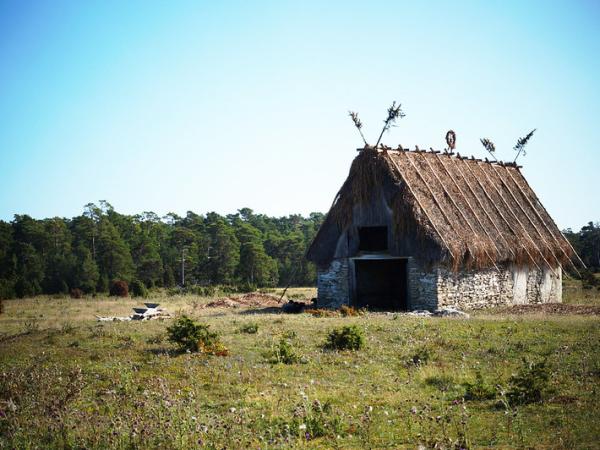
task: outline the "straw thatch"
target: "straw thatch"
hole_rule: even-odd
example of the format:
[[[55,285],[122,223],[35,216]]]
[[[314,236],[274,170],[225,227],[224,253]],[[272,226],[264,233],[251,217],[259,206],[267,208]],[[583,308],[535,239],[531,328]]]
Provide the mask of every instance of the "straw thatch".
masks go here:
[[[508,263],[554,269],[571,263],[574,253],[570,245],[540,202],[516,165],[463,158],[458,155],[435,152],[364,148],[354,160],[348,177],[339,192],[324,223],[308,251],[307,257],[322,266],[328,264],[334,256],[338,238],[353,222],[353,216],[356,206],[365,205],[372,201],[376,192],[382,191],[392,213],[395,236],[399,239],[409,237],[422,242],[416,249],[430,252],[428,257],[455,270],[462,268],[486,268]],[[422,255],[404,255],[423,259]]]

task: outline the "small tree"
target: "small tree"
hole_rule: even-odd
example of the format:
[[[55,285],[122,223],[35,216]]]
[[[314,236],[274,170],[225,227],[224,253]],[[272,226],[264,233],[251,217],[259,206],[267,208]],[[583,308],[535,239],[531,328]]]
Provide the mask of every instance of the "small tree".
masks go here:
[[[131,288],[132,296],[135,297],[141,297],[145,298],[148,297],[148,291],[144,283],[137,279],[131,283]]]
[[[364,347],[365,343],[365,339],[363,331],[355,325],[345,326],[331,331],[328,336],[325,344],[325,348],[336,350],[358,350]]]
[[[199,352],[220,356],[224,356],[228,354],[228,350],[220,341],[217,333],[209,331],[209,326],[204,324],[198,324],[188,317],[184,315],[171,326],[167,328],[168,336],[169,341],[176,343],[182,351]]]

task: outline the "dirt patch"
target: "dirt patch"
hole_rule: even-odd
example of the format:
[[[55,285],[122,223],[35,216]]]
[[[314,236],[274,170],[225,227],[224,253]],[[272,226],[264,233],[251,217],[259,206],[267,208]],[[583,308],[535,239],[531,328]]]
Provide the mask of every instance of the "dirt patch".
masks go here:
[[[572,314],[579,315],[600,315],[600,305],[583,305],[556,303],[548,303],[544,304],[513,305],[508,307],[496,309],[494,312],[505,314],[533,314],[537,313],[561,315],[568,315]]]
[[[265,307],[282,306],[283,302],[279,303],[279,297],[270,294],[254,293],[249,293],[238,296],[234,296],[219,298],[204,305],[203,308],[234,308],[257,307]]]

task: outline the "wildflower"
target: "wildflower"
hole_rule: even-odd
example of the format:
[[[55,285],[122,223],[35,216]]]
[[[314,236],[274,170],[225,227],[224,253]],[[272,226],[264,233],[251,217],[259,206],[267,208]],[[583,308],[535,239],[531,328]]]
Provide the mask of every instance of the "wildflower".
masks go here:
[[[303,423],[299,425],[299,430],[306,430],[307,427],[306,424]]]
[[[231,407],[229,410],[230,413],[234,413],[236,412],[236,408],[235,407]]]
[[[416,414],[417,413],[417,409],[414,405],[410,410],[410,411],[412,414]]]

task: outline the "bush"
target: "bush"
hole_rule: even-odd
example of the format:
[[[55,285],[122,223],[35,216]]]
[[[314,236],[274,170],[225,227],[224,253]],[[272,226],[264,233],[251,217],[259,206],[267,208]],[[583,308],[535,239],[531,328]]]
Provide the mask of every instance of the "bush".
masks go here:
[[[79,299],[83,298],[84,294],[84,293],[81,289],[77,288],[74,288],[70,290],[70,297],[73,299]]]
[[[351,326],[345,326],[331,331],[328,336],[325,344],[325,348],[336,350],[357,350],[363,348],[365,344],[364,332],[355,325]]]
[[[132,296],[135,297],[142,297],[144,298],[148,297],[148,290],[145,285],[144,283],[139,280],[134,280],[131,284],[131,288]]]
[[[176,343],[182,351],[198,352],[220,356],[224,356],[228,354],[228,350],[220,341],[217,333],[209,331],[209,325],[199,324],[188,317],[184,315],[171,326],[167,328],[168,336],[169,341]]]
[[[506,395],[511,405],[517,405],[541,402],[545,394],[549,392],[549,388],[550,370],[545,360],[538,362],[529,362],[523,358],[523,366],[516,375],[511,376],[509,383],[509,388]]]
[[[497,394],[496,389],[485,381],[480,371],[476,371],[476,377],[474,382],[464,382],[465,389],[464,400],[490,400],[495,398]]]
[[[273,362],[278,363],[289,364],[293,364],[297,363],[301,361],[301,357],[295,350],[291,342],[283,338],[279,342],[273,349]]]
[[[109,291],[110,296],[127,297],[129,294],[129,290],[127,282],[122,280],[116,280],[111,283]]]

